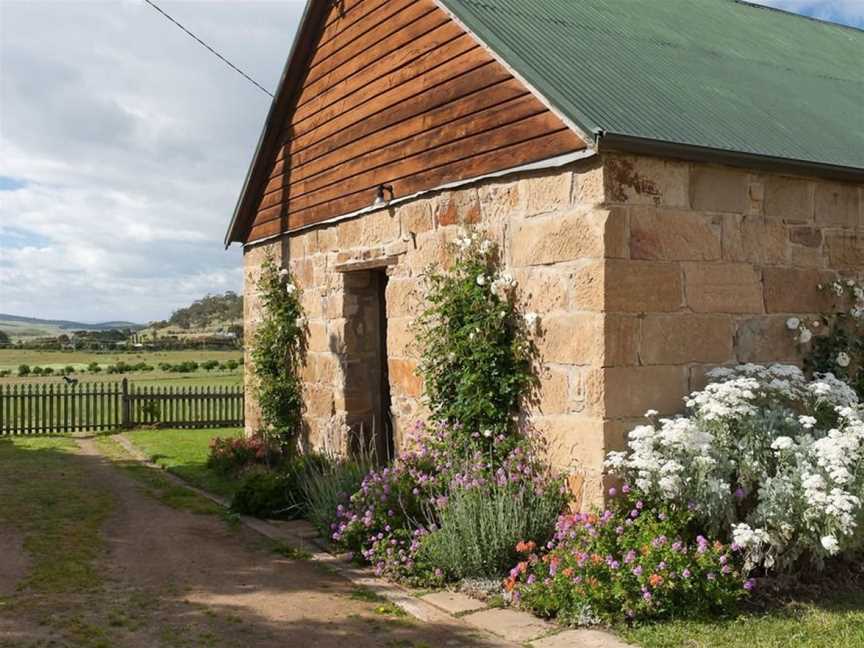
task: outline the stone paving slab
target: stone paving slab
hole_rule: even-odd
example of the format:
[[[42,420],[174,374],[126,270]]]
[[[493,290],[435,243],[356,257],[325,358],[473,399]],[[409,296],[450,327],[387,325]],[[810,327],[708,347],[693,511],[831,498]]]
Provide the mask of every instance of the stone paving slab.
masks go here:
[[[526,613],[510,609],[489,609],[460,617],[463,621],[475,627],[497,635],[510,641],[525,643],[541,637],[554,630],[555,626]]]
[[[530,643],[532,648],[633,648],[628,644],[623,642],[610,633],[598,630],[578,629],[564,632],[537,640]]]
[[[439,608],[452,615],[461,615],[466,613],[478,611],[486,608],[485,603],[461,593],[448,591],[436,592],[420,597],[423,600]]]

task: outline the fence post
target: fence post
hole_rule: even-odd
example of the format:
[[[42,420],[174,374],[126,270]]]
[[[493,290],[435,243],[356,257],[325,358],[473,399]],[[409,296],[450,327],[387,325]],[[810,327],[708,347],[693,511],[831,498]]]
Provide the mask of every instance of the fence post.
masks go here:
[[[128,379],[124,377],[121,382],[121,427],[126,428],[131,427],[131,409],[130,405]]]

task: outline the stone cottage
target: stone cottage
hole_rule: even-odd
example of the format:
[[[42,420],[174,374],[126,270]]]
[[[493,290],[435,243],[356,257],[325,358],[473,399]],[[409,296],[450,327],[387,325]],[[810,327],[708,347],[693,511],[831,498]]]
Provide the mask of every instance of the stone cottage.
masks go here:
[[[744,362],[801,361],[787,319],[821,313],[831,307],[817,285],[838,276],[862,277],[864,264],[864,32],[732,0],[580,0],[310,0],[225,241],[244,245],[247,332],[254,331],[257,269],[269,253],[297,276],[309,318],[310,342],[305,375],[308,442],[341,446],[344,426],[363,426],[397,447],[424,406],[410,324],[421,305],[420,276],[428,264],[447,261],[448,246],[464,223],[482,229],[500,244],[508,270],[517,278],[526,309],[541,315],[542,398],[528,415],[550,441],[555,462],[578,472],[591,495],[597,495],[603,454],[623,445],[626,432],[651,408],[668,415],[682,410],[682,396],[703,385],[708,368]],[[256,427],[255,404],[249,399],[248,426]]]

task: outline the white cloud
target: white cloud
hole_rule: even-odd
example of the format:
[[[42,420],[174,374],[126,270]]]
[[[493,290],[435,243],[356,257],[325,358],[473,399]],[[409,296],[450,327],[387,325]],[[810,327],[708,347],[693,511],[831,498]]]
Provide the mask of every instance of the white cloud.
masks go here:
[[[126,319],[141,321],[166,317],[172,310],[208,293],[241,288],[240,250],[224,251],[221,243],[271,100],[140,0],[94,1],[0,0],[0,312],[88,321]],[[275,90],[304,2],[174,2],[163,0],[160,5],[267,87]],[[4,190],[3,176],[14,179],[15,190]]]
[[[864,28],[864,0],[749,0],[754,3],[773,7],[796,13],[860,28]]]

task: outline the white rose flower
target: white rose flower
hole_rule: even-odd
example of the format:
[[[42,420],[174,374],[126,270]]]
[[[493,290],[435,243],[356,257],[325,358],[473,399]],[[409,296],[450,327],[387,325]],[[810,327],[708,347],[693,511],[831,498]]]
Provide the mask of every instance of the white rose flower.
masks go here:
[[[828,554],[836,554],[839,550],[839,544],[836,538],[832,535],[828,535],[821,538],[821,543],[824,549],[830,553]]]
[[[837,365],[843,368],[845,368],[849,366],[851,362],[850,356],[846,352],[842,352],[837,355],[836,361]]]
[[[813,335],[811,331],[807,328],[802,328],[800,333],[799,340],[803,344],[808,344],[812,339]]]
[[[286,286],[286,292],[290,295],[294,294],[296,291],[296,287],[295,285],[291,283],[287,283]]]
[[[487,279],[485,275],[481,274],[476,278],[476,281],[477,285],[482,287],[486,285],[487,283]]]
[[[482,434],[487,439],[492,437],[493,433],[491,429],[485,429]]]
[[[284,277],[288,276],[289,272],[287,269],[283,269],[279,271],[279,276],[284,278]]]
[[[800,320],[796,317],[792,317],[787,320],[786,325],[788,330],[793,331],[797,331],[801,324]]]

